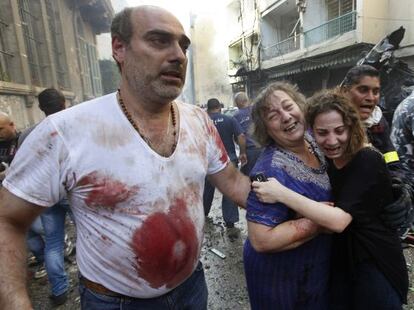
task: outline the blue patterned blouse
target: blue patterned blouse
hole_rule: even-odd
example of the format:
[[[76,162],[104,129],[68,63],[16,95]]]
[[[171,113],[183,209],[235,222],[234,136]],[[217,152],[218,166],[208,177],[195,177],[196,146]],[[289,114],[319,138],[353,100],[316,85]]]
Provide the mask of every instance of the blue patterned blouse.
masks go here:
[[[328,284],[331,250],[331,236],[326,234],[320,235],[294,249],[273,253],[260,253],[255,251],[248,238],[244,247],[244,261],[246,280],[252,309],[328,309]],[[252,175],[262,171],[268,178],[273,177],[289,188],[311,199],[318,201],[331,201],[331,195],[329,179],[326,172],[327,165],[323,155],[310,135],[306,133],[305,138],[310,144],[321,164],[320,168],[316,169],[306,166],[303,161],[290,152],[282,149],[275,145],[269,146],[265,149],[252,171]],[[248,221],[274,227],[281,223],[295,218],[295,212],[291,210],[282,203],[266,204],[259,201],[252,190],[248,196],[246,217]]]

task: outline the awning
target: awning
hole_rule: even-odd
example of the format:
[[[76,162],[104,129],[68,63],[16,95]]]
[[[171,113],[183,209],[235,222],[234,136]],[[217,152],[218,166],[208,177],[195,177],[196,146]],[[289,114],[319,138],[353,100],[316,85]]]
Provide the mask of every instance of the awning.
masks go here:
[[[354,66],[357,61],[363,57],[364,53],[366,53],[371,49],[373,45],[364,43],[360,44],[354,45],[324,54],[312,57],[300,59],[288,64],[273,67],[269,69],[265,70],[265,72],[268,78],[273,79],[315,70],[324,68]]]

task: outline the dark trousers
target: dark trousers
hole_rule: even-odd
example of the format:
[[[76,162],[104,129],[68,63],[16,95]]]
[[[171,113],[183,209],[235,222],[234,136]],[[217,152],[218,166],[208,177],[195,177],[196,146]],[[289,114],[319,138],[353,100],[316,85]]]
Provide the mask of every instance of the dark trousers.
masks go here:
[[[232,201],[223,195],[222,202],[222,213],[225,223],[235,223],[239,221],[239,217],[238,206]],[[206,178],[203,196],[203,203],[205,216],[208,216],[211,208],[214,196],[215,188]],[[237,162],[231,162],[237,167]]]
[[[241,167],[240,171],[244,174],[248,176],[250,175],[250,172],[254,166],[256,162],[263,150],[264,149],[254,148],[250,148],[246,150],[247,160],[247,164],[242,167]]]
[[[192,310],[207,310],[208,293],[202,264],[199,262],[198,266],[191,276],[187,280],[171,291],[164,295],[158,297],[145,299],[128,297],[114,297],[97,293],[87,288],[80,282],[79,287],[81,301],[81,309],[86,310],[134,310],[138,309],[147,310],[179,310],[183,309]]]
[[[402,302],[400,296],[381,271],[376,267],[374,263],[365,262],[361,263],[356,266],[354,279],[350,280],[349,275],[341,271],[333,271],[331,287],[331,305],[330,309],[337,310],[365,310],[369,309],[382,310],[398,310],[402,309]]]

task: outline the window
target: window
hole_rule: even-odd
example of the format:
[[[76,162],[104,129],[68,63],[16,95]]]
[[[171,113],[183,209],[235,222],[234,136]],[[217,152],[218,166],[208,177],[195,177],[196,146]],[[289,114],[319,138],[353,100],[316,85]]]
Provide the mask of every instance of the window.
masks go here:
[[[56,1],[46,0],[46,8],[51,41],[52,52],[53,54],[57,79],[57,81],[60,87],[68,89],[69,87],[69,82],[68,71],[65,53],[64,46],[64,41],[61,23],[60,22],[60,17]]]
[[[19,8],[23,33],[25,41],[27,54],[32,82],[34,85],[43,86],[47,86],[52,84],[51,82],[50,67],[45,37],[45,33],[41,17],[41,8],[39,0],[19,0]]]
[[[328,37],[333,37],[349,31],[355,29],[356,25],[356,19],[355,10],[356,0],[327,0],[328,10],[328,17],[329,21],[327,32],[328,30]]]
[[[5,81],[11,81],[10,72],[9,68],[8,67],[8,63],[10,62],[10,58],[14,57],[13,53],[9,52],[6,45],[6,33],[9,29],[9,24],[8,24],[4,21],[0,19],[0,80]]]
[[[3,1],[0,7],[0,80],[3,81],[15,83],[24,83],[25,78],[22,71],[22,66],[17,41],[16,30],[12,12],[12,9],[10,1]]]
[[[84,34],[83,22],[79,15],[77,21],[77,30],[79,45],[79,53],[81,61],[82,80],[84,88],[85,95],[90,96],[97,96],[102,95],[102,85],[99,64],[97,57],[96,46],[86,41]]]
[[[91,79],[93,90],[94,95],[101,95],[102,93],[102,86],[100,73],[99,64],[97,57],[96,48],[95,46],[89,44],[88,47],[88,58],[90,66],[91,72]]]
[[[81,71],[82,79],[85,95],[91,96],[93,95],[89,64],[88,49],[88,44],[83,38],[79,38],[79,44],[81,64]]]
[[[326,0],[328,11],[328,20],[331,20],[335,18],[351,12],[355,10],[356,6],[356,0]]]

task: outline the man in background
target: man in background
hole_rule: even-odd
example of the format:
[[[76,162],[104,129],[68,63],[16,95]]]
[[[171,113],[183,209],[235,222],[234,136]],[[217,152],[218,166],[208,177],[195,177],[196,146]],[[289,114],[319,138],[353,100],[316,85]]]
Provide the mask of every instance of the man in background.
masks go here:
[[[222,106],[218,99],[212,98],[207,101],[207,113],[213,121],[218,131],[227,153],[231,161],[235,167],[238,167],[239,159],[242,166],[246,164],[246,140],[241,128],[237,122],[233,117],[227,116],[221,113],[221,108]],[[237,205],[223,194],[222,203],[222,213],[226,228],[233,228],[235,223],[239,221],[239,214]],[[206,178],[206,182],[203,195],[203,201],[205,216],[209,214],[214,196],[215,188]],[[239,146],[240,150],[239,158],[237,156],[235,146],[235,140]]]
[[[66,303],[69,287],[69,283],[64,264],[65,240],[65,219],[69,209],[68,200],[64,198],[56,204],[49,208],[40,215],[41,225],[43,229],[43,236],[32,226],[29,230],[27,236],[27,245],[36,258],[39,267],[33,276],[38,279],[43,273],[43,263],[46,271],[51,288],[50,298],[53,306],[58,306]],[[47,88],[38,94],[39,107],[44,113],[46,117],[65,109],[65,97],[61,92],[53,88]],[[22,132],[19,138],[18,143],[19,147],[36,126],[35,125]]]
[[[382,153],[391,175],[394,179],[394,194],[397,201],[386,207],[390,212],[382,219],[387,222],[389,226],[397,227],[401,238],[404,239],[408,231],[414,218],[414,209],[411,201],[413,196],[412,179],[412,171],[405,169],[400,160],[397,152],[391,140],[390,133],[390,127],[378,105],[380,98],[380,72],[375,68],[368,65],[359,65],[351,68],[347,73],[340,87],[342,93],[348,97],[357,110],[362,121],[365,127],[369,142]],[[395,213],[392,217],[389,215]]]
[[[4,178],[5,178],[6,172],[15,155],[17,148],[19,134],[16,130],[15,124],[11,119],[9,115],[5,113],[0,111],[0,185]]]
[[[251,170],[254,166],[256,162],[262,151],[262,149],[256,144],[251,135],[249,131],[251,126],[252,121],[251,114],[252,107],[250,104],[249,98],[245,92],[237,92],[234,97],[234,104],[238,107],[238,111],[235,113],[234,117],[239,123],[241,127],[246,138],[246,149],[247,163],[241,167],[241,172],[248,176],[249,176]]]

